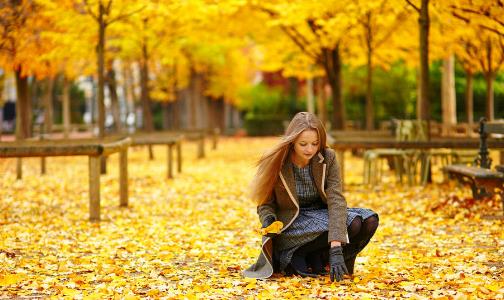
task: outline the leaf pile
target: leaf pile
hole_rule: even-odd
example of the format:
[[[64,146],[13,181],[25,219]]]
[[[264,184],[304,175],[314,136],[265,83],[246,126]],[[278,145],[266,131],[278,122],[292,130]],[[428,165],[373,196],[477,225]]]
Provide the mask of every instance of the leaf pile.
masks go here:
[[[372,188],[356,184],[361,181],[362,159],[347,156],[347,205],[372,208],[380,214],[380,225],[373,240],[357,259],[355,276],[338,283],[331,283],[327,277],[311,278],[276,276],[267,280],[244,279],[241,275],[242,271],[256,261],[261,241],[256,231],[260,226],[254,205],[247,197],[247,189],[254,172],[254,163],[264,151],[275,143],[275,139],[225,138],[220,142],[218,151],[210,151],[204,160],[195,160],[196,149],[193,144],[184,144],[184,171],[171,180],[165,178],[165,151],[163,147],[155,148],[155,161],[149,161],[146,148],[131,148],[129,156],[129,208],[119,208],[117,156],[110,156],[108,171],[101,179],[102,205],[102,223],[88,223],[87,157],[48,158],[48,175],[39,176],[39,158],[24,159],[24,179],[15,181],[15,159],[0,159],[0,299],[8,298],[129,299],[149,298],[154,299],[213,299],[346,298],[379,299],[400,298],[423,299],[501,299],[504,292],[504,235],[502,218],[486,218],[485,214],[499,216],[502,212],[497,200],[488,200],[466,206],[453,204],[445,199],[467,199],[469,192],[451,184],[432,183],[425,188],[396,184],[389,173],[382,184]]]

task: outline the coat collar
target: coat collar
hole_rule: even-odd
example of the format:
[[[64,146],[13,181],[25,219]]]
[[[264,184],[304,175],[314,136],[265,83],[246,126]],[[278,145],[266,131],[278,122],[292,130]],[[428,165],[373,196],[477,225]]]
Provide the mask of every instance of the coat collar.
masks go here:
[[[323,181],[326,180],[322,177],[325,177],[324,166],[325,165],[324,161],[324,157],[319,151],[316,156],[312,158],[310,164],[311,162],[312,175],[314,179],[315,183],[316,186],[319,191],[321,196],[324,194]]]
[[[286,187],[289,191],[289,195],[293,195],[291,196],[295,199],[291,199],[296,202],[294,203],[299,203],[298,197],[297,197],[295,181],[293,171],[293,164],[290,157],[291,153],[290,151],[282,167],[281,174],[283,177],[287,186]]]
[[[310,161],[311,168],[313,177],[317,188],[323,195],[323,185],[322,185],[324,178],[324,157],[319,151]],[[290,189],[290,194],[293,196],[296,203],[299,203],[298,197],[297,197],[295,181],[293,171],[293,164],[290,157],[292,152],[289,152],[287,157],[282,167],[281,172],[284,178],[287,185],[286,188]]]

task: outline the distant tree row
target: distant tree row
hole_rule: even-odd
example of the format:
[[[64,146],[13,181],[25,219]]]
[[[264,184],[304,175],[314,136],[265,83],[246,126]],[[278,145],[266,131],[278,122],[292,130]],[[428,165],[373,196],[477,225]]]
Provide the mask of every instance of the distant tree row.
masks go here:
[[[45,114],[45,126],[48,131],[54,118],[52,97],[56,79],[61,84],[63,121],[67,129],[70,123],[70,88],[75,81],[83,76],[91,77],[96,84],[97,127],[100,137],[105,135],[105,117],[112,114],[116,131],[124,130],[124,119],[121,112],[135,106],[141,107],[143,130],[154,131],[153,108],[164,108],[164,123],[179,124],[182,118],[187,127],[216,126],[215,120],[229,119],[227,113],[248,100],[243,91],[254,85],[259,71],[280,72],[285,77],[305,81],[307,108],[330,120],[333,128],[344,128],[346,119],[344,88],[353,84],[345,75],[344,68],[365,69],[365,128],[374,129],[376,122],[376,73],[390,68],[399,62],[417,73],[416,118],[432,120],[432,100],[429,68],[434,61],[442,61],[442,121],[449,123],[455,120],[455,59],[465,72],[466,80],[465,100],[469,121],[473,120],[473,76],[483,76],[486,84],[485,114],[490,120],[495,117],[494,82],[504,62],[504,6],[500,0],[481,1],[459,0],[436,1],[422,0],[323,0],[319,1],[229,0],[211,2],[200,0],[186,1],[80,0],[14,0],[0,2],[0,67],[2,76],[13,74],[16,80],[17,100],[16,136],[21,139],[30,136],[33,109],[30,94],[30,83],[36,81],[42,94],[41,105]],[[326,83],[330,87],[328,98],[324,92]],[[105,96],[111,101],[106,108]],[[183,100],[186,106],[176,104]],[[332,115],[326,115],[328,106]]]

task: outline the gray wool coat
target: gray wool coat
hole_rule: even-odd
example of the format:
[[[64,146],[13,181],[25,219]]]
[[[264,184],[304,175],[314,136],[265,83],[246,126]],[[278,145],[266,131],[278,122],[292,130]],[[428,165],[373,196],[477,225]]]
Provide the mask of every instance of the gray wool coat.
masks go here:
[[[342,192],[340,172],[335,153],[332,149],[327,148],[322,150],[312,158],[310,162],[315,183],[322,200],[327,204],[329,217],[328,242],[335,240],[344,243],[349,243],[346,225],[347,213],[347,204]],[[266,217],[271,215],[275,216],[277,220],[282,221],[284,225],[283,232],[294,222],[299,213],[299,202],[297,197],[292,165],[291,159],[287,159],[283,166],[271,197],[268,202],[257,207],[257,212],[262,223]],[[263,236],[262,241],[261,252],[255,264],[251,266],[243,272],[244,277],[263,279],[270,277],[273,273],[273,239]]]

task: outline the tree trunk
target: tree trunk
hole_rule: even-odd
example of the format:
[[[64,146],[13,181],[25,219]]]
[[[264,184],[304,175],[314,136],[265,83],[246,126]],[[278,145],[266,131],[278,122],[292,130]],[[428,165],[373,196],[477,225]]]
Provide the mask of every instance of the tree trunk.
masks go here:
[[[417,111],[417,118],[423,120],[430,120],[429,85],[429,31],[430,23],[428,6],[429,4],[429,0],[421,0],[421,5],[419,19],[418,19],[420,30],[419,29],[420,52],[420,96],[418,100],[419,102],[419,111]]]
[[[143,129],[147,132],[153,132],[154,130],[153,120],[151,108],[150,94],[149,81],[148,56],[147,45],[145,38],[142,47],[142,55],[141,70],[140,74],[141,78],[141,97],[143,116]],[[148,146],[149,155],[149,159],[152,160],[154,159],[154,155],[153,151],[152,146]]]
[[[163,116],[162,123],[163,130],[167,130],[171,127],[170,124],[170,113],[171,115],[170,108],[170,103],[166,101],[163,101],[162,103],[161,101],[162,113]]]
[[[466,86],[465,93],[466,103],[467,121],[469,125],[471,129],[474,121],[474,115],[473,90],[473,74],[471,70],[466,70]]]
[[[71,123],[70,102],[70,82],[66,76],[63,76],[63,95],[62,99],[63,109],[63,119],[64,137],[67,138],[69,137]]]
[[[130,114],[134,114],[136,120],[135,110],[136,97],[134,90],[134,81],[130,64],[125,62],[122,69],[124,81],[123,79],[123,92],[125,96],[126,100],[126,108],[127,121]],[[129,128],[130,124],[126,124],[125,126]],[[134,125],[136,123],[135,119]]]
[[[30,102],[28,90],[29,89],[28,82],[28,78],[22,75],[21,67],[16,69],[16,90],[17,94],[16,111],[16,140],[22,140],[30,136],[31,121],[29,108],[30,108],[29,102]]]
[[[345,109],[343,101],[342,92],[342,64],[340,54],[340,48],[338,43],[335,49],[324,49],[323,54],[323,66],[327,76],[328,82],[331,87],[331,92],[333,104],[333,120],[332,129],[344,129],[345,119]]]
[[[99,130],[98,137],[102,139],[105,135],[105,114],[104,91],[104,83],[105,43],[105,34],[106,26],[103,16],[104,18],[105,9],[103,5],[100,0],[99,6],[98,21],[99,37],[99,41],[97,47],[98,86],[98,126]],[[103,162],[102,164],[102,172],[103,170]]]
[[[314,86],[313,84],[314,78],[307,78],[306,83],[307,103],[307,111],[311,113],[315,113],[314,94]]]
[[[191,129],[195,129],[197,126],[197,116],[198,112],[197,101],[197,91],[196,93],[197,87],[197,75],[194,69],[192,67],[191,69],[191,74],[190,81],[188,89],[188,95],[189,113],[189,117],[188,128]]]
[[[46,80],[44,95],[44,129],[45,133],[49,133],[49,135],[52,131],[53,119],[54,110],[53,101],[53,94],[54,78],[49,76]]]
[[[231,106],[228,102],[224,102],[224,128],[225,130],[232,129],[231,110]]]
[[[114,121],[114,129],[116,133],[120,133],[122,130],[122,124],[120,114],[120,109],[118,96],[117,91],[117,85],[114,67],[113,66],[113,60],[110,60],[107,66],[107,78],[106,80],[110,95],[112,113]]]
[[[317,97],[317,108],[318,116],[324,126],[328,125],[327,124],[327,115],[326,102],[327,100],[324,86],[325,86],[324,78],[322,77],[318,77],[320,78],[315,78],[315,82]]]
[[[441,97],[442,103],[442,110],[443,132],[444,135],[450,134],[449,128],[457,123],[456,110],[455,78],[454,61],[454,56],[450,55],[449,57],[443,60],[442,73],[442,93]]]
[[[144,43],[143,49],[143,60],[141,64],[141,70],[140,74],[141,80],[141,98],[143,113],[143,129],[148,132],[152,132],[154,128],[151,107],[150,95],[150,91],[148,81],[149,79],[148,60],[147,46]]]
[[[486,88],[487,86],[486,93],[486,112],[485,117],[486,115],[487,120],[491,121],[494,120],[494,79],[495,75],[491,73],[489,74],[485,74]]]
[[[296,106],[298,91],[299,86],[299,82],[297,78],[293,77],[289,77],[288,80],[288,91],[289,111],[292,113],[296,111]]]
[[[3,99],[4,92],[5,88],[5,74],[3,71],[1,75],[0,73],[0,115],[0,142],[2,139],[3,121],[4,117],[3,114],[3,110],[5,102],[6,99]]]
[[[209,129],[212,129],[216,127],[215,122],[216,124],[215,108],[215,104],[217,100],[212,99],[214,98],[208,97],[208,123],[207,125]]]
[[[181,119],[181,110],[182,100],[180,96],[180,91],[177,91],[177,96],[178,94],[177,101],[172,104],[174,105],[173,110],[174,115],[173,122],[173,128],[177,130],[180,130],[182,127],[180,117]]]
[[[487,87],[486,92],[486,118],[490,121],[494,119],[494,90],[493,83],[495,78],[496,72],[494,72],[493,59],[493,52],[492,43],[489,37],[486,42],[487,66],[486,70],[483,71]]]
[[[372,42],[372,31],[370,23],[371,21],[371,14],[369,11],[367,14],[367,22],[365,27],[366,31],[366,37],[367,59],[367,76],[366,83],[367,87],[366,96],[366,118],[365,116],[366,124],[366,130],[374,130],[374,105],[372,96],[372,75],[373,71],[372,58],[373,53]]]

